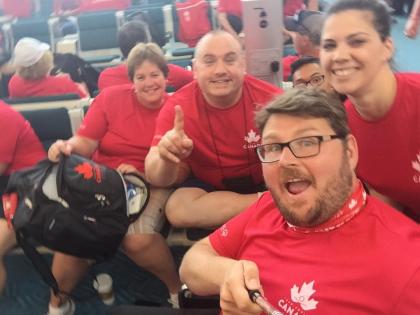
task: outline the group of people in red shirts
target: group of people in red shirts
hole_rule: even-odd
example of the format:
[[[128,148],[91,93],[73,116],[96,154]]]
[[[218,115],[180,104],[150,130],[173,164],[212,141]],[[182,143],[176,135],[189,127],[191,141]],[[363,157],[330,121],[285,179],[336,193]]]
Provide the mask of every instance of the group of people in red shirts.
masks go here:
[[[181,280],[196,294],[220,294],[222,311],[229,313],[260,314],[263,310],[249,299],[248,290],[259,290],[269,302],[284,312],[304,314],[414,314],[420,307],[420,257],[416,254],[420,249],[420,137],[419,74],[394,73],[390,64],[394,49],[390,34],[391,20],[386,7],[380,2],[368,0],[338,0],[326,14],[320,44],[320,58],[323,74],[336,92],[347,96],[344,107],[338,98],[316,89],[296,88],[286,92],[246,74],[241,44],[228,31],[216,30],[205,35],[196,46],[192,74],[168,65],[159,47],[140,38],[130,41],[123,64],[103,73],[100,93],[93,102],[77,134],[69,139],[58,140],[48,149],[48,158],[56,162],[60,154],[78,153],[122,172],[136,172],[143,175],[152,186],[152,198],[144,214],[131,226],[120,248],[136,263],[156,275],[167,286],[171,303],[176,307]],[[192,247],[184,258],[179,276],[166,242],[158,232],[166,215],[172,225],[179,227],[198,227],[216,231]],[[89,261],[55,252],[52,270],[62,291],[70,293],[89,267]],[[66,296],[51,294],[48,314],[74,314],[75,303]],[[170,96],[166,94],[166,85],[170,76],[190,82]],[[141,22],[131,22],[122,31],[143,27]],[[21,133],[26,134],[29,127],[24,122]],[[10,155],[3,167],[10,170]],[[119,83],[128,83],[110,86],[115,77]],[[7,148],[1,146],[0,157]]]
[[[130,7],[132,0],[53,0],[53,14],[60,15],[65,12],[69,13],[76,14],[101,10],[124,10]],[[34,0],[21,0],[17,1],[13,0],[2,0],[0,3],[3,15],[21,18],[30,17],[35,13],[36,7]]]

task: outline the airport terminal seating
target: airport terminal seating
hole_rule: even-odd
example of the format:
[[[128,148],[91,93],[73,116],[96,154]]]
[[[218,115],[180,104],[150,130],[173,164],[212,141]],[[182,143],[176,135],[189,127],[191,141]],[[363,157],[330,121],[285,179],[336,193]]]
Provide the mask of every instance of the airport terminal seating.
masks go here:
[[[35,17],[31,18],[16,19],[10,23],[7,23],[2,26],[5,39],[5,44],[7,51],[12,52],[15,45],[21,38],[26,37],[30,37],[35,38],[50,45],[54,51],[56,40],[54,29],[58,23],[58,18]]]
[[[117,34],[120,27],[124,22],[124,15],[123,11],[102,11],[98,12],[91,12],[82,14],[77,17],[78,36],[77,52],[80,57],[91,63],[105,63],[121,56],[117,41]]]
[[[70,138],[73,134],[70,118],[67,108],[62,107],[57,108],[43,109],[31,110],[27,110],[20,112],[30,123],[32,127],[42,143],[46,151],[57,139],[66,139]]]
[[[78,129],[84,117],[84,108],[90,104],[90,99],[81,99],[75,94],[66,94],[62,95],[56,95],[40,97],[5,99],[2,100],[17,110],[29,121],[46,149],[57,139],[66,139],[72,136]]]

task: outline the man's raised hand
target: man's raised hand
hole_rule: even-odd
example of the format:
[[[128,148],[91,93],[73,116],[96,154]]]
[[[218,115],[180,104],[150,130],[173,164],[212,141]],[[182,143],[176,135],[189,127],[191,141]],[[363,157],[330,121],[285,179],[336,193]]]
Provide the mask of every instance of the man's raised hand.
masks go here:
[[[191,154],[193,147],[193,143],[191,139],[187,136],[184,130],[184,114],[180,106],[176,104],[175,109],[174,125],[172,129],[165,133],[158,145],[159,151],[161,157],[170,161],[177,163],[186,158]]]

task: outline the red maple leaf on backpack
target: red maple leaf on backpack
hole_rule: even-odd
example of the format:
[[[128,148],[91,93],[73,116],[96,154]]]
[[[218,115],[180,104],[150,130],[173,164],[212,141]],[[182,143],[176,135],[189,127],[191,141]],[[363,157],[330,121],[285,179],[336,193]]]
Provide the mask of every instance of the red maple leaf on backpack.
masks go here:
[[[77,165],[74,169],[76,172],[84,176],[82,177],[87,180],[92,178],[93,176],[93,166],[86,162],[82,162],[84,163]]]

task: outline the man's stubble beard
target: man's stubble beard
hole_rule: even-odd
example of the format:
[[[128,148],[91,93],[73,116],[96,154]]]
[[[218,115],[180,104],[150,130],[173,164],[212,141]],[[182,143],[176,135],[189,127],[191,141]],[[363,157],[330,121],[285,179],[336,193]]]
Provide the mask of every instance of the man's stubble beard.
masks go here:
[[[301,218],[294,212],[281,202],[280,197],[277,195],[268,187],[278,208],[287,222],[295,226],[308,227],[312,227],[321,224],[329,219],[340,210],[348,198],[349,198],[352,191],[353,175],[347,155],[343,153],[341,165],[338,174],[332,178],[327,184],[325,189],[321,192],[314,205],[307,211],[303,218]]]

